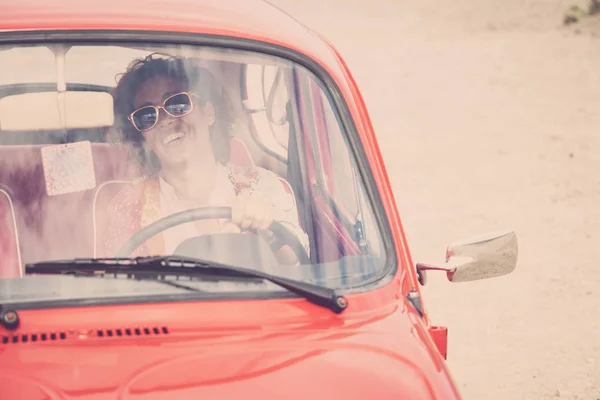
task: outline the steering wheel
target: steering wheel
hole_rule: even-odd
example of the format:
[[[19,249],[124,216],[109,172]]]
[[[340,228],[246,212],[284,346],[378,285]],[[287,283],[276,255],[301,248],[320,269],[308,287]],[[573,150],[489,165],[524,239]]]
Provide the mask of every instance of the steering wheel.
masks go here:
[[[161,232],[178,225],[204,219],[231,219],[232,212],[230,207],[201,207],[199,208],[191,209],[164,217],[141,229],[129,238],[116,253],[114,257],[121,258],[128,257],[132,252],[149,239]],[[268,229],[276,235],[276,250],[286,245],[291,248],[300,264],[311,264],[310,258],[300,240],[282,223],[274,221]]]

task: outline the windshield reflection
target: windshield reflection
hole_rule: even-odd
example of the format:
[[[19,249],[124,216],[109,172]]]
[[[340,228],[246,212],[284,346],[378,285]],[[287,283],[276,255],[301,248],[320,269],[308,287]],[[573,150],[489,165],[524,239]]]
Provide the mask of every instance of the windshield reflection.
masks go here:
[[[64,277],[24,277],[23,265],[43,261],[116,256],[119,250],[151,225],[192,209],[230,208],[229,217],[204,217],[185,221],[157,232],[131,251],[130,257],[181,254],[184,244],[223,263],[244,258],[246,267],[264,269],[266,264],[258,252],[271,251],[275,274],[345,289],[383,275],[387,256],[379,226],[340,119],[325,89],[311,72],[287,60],[257,53],[188,46],[120,46],[108,43],[104,45],[56,46],[54,53],[40,44],[0,51],[0,62],[9,65],[35,60],[0,78],[0,244],[2,251],[0,279],[21,278],[25,283],[10,282],[7,294],[32,298],[44,280],[63,297],[78,296],[78,284]],[[179,291],[171,286],[121,282],[119,277],[110,283],[90,283],[105,296],[106,290],[135,295],[147,289],[154,294]],[[244,285],[216,282],[208,291],[243,291]],[[275,222],[282,224],[295,240],[286,242],[269,228]],[[259,290],[281,290],[266,283]],[[201,249],[199,238],[213,243]],[[307,255],[299,258],[295,242]],[[227,240],[227,235],[238,235],[240,240]]]

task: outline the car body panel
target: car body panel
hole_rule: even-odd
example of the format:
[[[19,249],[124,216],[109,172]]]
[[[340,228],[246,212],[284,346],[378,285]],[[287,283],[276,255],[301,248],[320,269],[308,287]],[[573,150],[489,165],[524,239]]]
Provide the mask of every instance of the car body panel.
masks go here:
[[[69,1],[24,0],[20,3],[1,7],[0,40],[19,40],[17,34],[34,35],[39,32],[47,39],[52,39],[51,31],[96,31],[161,32],[223,36],[269,44],[294,51],[329,75],[347,106],[385,214],[378,216],[390,226],[398,264],[395,276],[383,287],[348,295],[349,307],[342,315],[334,315],[301,299],[206,301],[25,310],[19,312],[22,323],[17,332],[0,331],[0,337],[9,343],[0,343],[0,387],[8,388],[12,398],[37,398],[35,390],[53,398],[128,398],[154,394],[156,399],[169,394],[160,387],[172,386],[171,390],[192,390],[176,394],[225,397],[242,394],[250,398],[329,396],[363,398],[368,393],[379,398],[408,397],[453,399],[460,397],[445,362],[445,331],[432,327],[424,307],[422,316],[406,299],[410,291],[420,291],[388,176],[365,103],[348,67],[334,47],[322,37],[266,2],[246,1],[217,2],[184,0],[158,1],[139,0]],[[169,335],[164,337],[97,337],[98,330],[115,330],[139,327],[168,327]],[[30,341],[31,336],[63,332],[65,340]],[[201,379],[191,372],[202,371]],[[38,386],[22,386],[26,381]],[[315,383],[320,392],[309,384]]]
[[[448,379],[443,360],[433,345],[416,312],[404,299],[388,302],[398,286],[389,285],[366,295],[349,295],[349,309],[341,317],[299,299],[156,303],[149,305],[59,308],[52,310],[24,310],[19,312],[22,323],[18,335],[0,333],[0,340],[9,342],[0,346],[0,379],[5,395],[7,390],[11,398],[28,398],[33,383],[52,398],[84,399],[105,396],[109,398],[164,398],[171,396],[206,396],[222,398],[244,394],[247,398],[304,398],[308,396],[362,398],[370,393],[380,398],[456,399],[455,390]]]

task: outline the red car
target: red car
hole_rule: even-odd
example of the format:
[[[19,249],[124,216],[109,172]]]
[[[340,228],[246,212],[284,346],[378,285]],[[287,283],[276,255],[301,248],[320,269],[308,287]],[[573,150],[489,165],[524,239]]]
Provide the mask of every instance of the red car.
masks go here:
[[[373,128],[359,90],[342,58],[324,38],[265,1],[145,0],[24,0],[0,8],[0,399],[248,398],[253,399],[458,399],[460,395],[445,364],[447,329],[431,323],[420,294],[427,270],[442,269],[453,283],[508,274],[516,267],[517,241],[511,230],[448,246],[446,266],[413,264]]]

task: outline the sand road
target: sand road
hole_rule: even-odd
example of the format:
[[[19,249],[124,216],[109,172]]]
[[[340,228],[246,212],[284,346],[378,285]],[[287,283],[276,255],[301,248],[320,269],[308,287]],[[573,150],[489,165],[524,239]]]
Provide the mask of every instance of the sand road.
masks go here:
[[[571,3],[557,0],[456,1],[444,2],[421,0],[417,2],[338,0],[305,1],[275,0],[276,4],[324,34],[341,52],[360,85],[377,132],[415,261],[443,262],[446,245],[451,241],[507,227],[517,230],[521,252],[516,272],[511,275],[487,281],[451,284],[441,275],[430,274],[424,300],[435,322],[449,327],[449,364],[465,399],[600,399],[600,245],[600,39],[598,25],[586,24],[579,33],[561,26],[562,14]]]

